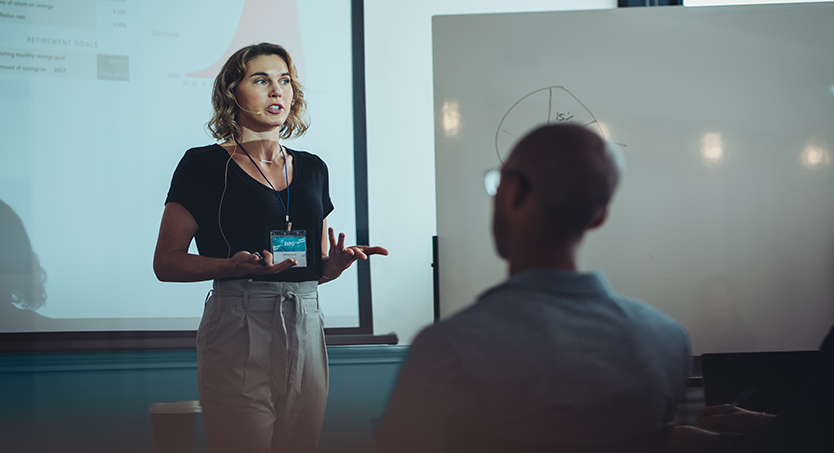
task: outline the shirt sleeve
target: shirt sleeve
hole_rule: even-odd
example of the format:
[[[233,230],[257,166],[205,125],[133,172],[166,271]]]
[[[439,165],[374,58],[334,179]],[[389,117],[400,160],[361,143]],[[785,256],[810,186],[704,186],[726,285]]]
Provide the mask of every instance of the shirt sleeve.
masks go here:
[[[428,328],[416,338],[404,363],[384,416],[375,451],[379,453],[445,452],[457,445],[454,434],[460,434],[455,422],[461,418],[460,414],[467,405],[465,379],[458,356],[452,344],[436,329]]]
[[[323,218],[326,218],[334,209],[329,193],[329,171],[327,166],[322,160],[323,174],[322,203],[323,213]]]
[[[192,216],[200,226],[204,223],[207,215],[208,207],[205,200],[207,191],[206,182],[207,170],[205,162],[198,158],[193,151],[189,150],[180,161],[174,173],[168,195],[165,203],[176,202],[183,206]]]

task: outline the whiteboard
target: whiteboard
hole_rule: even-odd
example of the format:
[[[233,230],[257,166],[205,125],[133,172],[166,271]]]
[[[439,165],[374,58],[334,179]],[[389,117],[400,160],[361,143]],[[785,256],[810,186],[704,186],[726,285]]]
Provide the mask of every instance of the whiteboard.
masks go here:
[[[507,277],[505,265],[496,255],[490,233],[491,201],[483,189],[483,172],[499,166],[517,138],[541,123],[561,121],[582,123],[623,148],[627,168],[607,224],[587,237],[580,256],[581,269],[602,271],[616,292],[646,301],[681,322],[691,336],[694,354],[712,352],[816,349],[834,318],[834,49],[834,4],[802,4],[705,8],[663,7],[569,12],[434,16],[433,30],[436,174],[441,316],[446,317],[472,303],[480,292]]]

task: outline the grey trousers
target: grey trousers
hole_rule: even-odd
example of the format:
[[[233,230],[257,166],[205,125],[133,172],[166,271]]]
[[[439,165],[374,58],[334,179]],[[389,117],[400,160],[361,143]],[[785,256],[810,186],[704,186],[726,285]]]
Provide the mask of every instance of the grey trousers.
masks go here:
[[[197,338],[198,366],[198,383],[209,453],[244,452],[272,452],[315,453],[319,441],[328,391],[328,366],[323,327],[323,316],[318,303],[317,282],[259,282],[248,280],[215,281],[207,299]]]

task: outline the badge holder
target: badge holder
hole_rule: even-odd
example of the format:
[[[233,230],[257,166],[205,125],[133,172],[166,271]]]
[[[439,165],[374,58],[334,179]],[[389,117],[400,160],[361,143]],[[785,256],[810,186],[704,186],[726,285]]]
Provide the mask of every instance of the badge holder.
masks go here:
[[[273,258],[273,264],[282,262],[287,259],[295,259],[298,263],[295,267],[307,267],[306,230],[274,230],[270,232],[271,243]]]

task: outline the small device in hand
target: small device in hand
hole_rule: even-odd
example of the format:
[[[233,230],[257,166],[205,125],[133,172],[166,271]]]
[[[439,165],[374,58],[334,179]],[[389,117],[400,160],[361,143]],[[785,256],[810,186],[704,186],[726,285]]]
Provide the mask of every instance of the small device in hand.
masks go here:
[[[258,252],[254,252],[254,255],[258,257],[259,261],[257,262],[262,266],[266,266],[267,264],[263,256]]]

